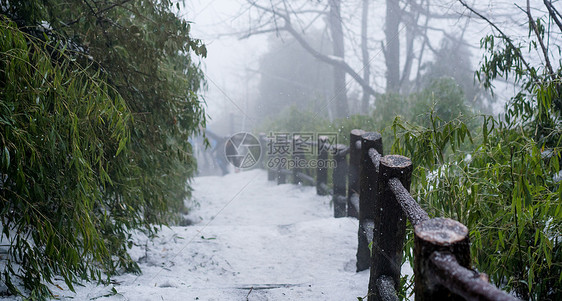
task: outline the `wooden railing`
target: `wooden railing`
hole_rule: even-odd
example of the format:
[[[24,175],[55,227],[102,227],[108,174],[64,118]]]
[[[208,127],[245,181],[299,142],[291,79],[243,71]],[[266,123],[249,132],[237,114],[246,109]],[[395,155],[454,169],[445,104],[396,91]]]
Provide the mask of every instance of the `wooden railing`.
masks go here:
[[[383,146],[381,134],[356,129],[350,132],[350,146],[328,144],[325,137],[319,136],[317,142],[305,142],[317,147],[317,162],[328,160],[330,152],[335,163],[332,174],[333,191],[328,188],[328,168],[319,166],[316,170],[316,179],[297,166],[286,170],[280,163],[276,169],[268,168],[268,180],[277,180],[278,184],[286,183],[287,176],[292,177],[293,183],[316,185],[318,195],[332,195],[335,217],[354,217],[359,219],[357,259],[357,271],[370,269],[370,278],[368,290],[368,300],[398,300],[397,292],[400,288],[400,273],[404,244],[406,237],[406,218],[414,228],[414,291],[416,300],[519,300],[490,284],[485,274],[480,274],[471,268],[471,261],[468,228],[456,220],[445,218],[430,218],[409,193],[413,168],[411,160],[407,157],[396,155],[383,156]],[[303,153],[293,152],[290,159],[294,162],[304,159]],[[261,134],[262,153],[266,153],[267,138]],[[296,135],[292,142],[294,146],[304,142]],[[264,160],[275,159],[282,160],[282,155],[274,153],[275,157]],[[372,241],[372,251],[368,248]]]

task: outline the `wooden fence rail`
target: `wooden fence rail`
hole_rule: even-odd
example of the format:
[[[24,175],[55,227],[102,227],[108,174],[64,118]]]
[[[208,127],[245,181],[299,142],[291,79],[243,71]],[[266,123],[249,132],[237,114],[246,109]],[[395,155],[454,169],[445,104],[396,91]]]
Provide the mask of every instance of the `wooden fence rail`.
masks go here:
[[[397,292],[400,288],[400,276],[407,220],[414,226],[414,261],[415,301],[436,300],[519,300],[488,283],[487,276],[471,269],[471,261],[468,228],[457,221],[445,218],[430,218],[409,193],[413,166],[409,158],[397,155],[383,156],[383,146],[381,134],[355,129],[350,132],[350,146],[329,144],[325,136],[318,137],[318,141],[304,141],[298,136],[292,137],[292,149],[296,150],[289,154],[271,153],[262,165],[268,169],[268,179],[283,185],[289,175],[293,183],[316,185],[317,195],[332,195],[335,217],[354,217],[359,219],[357,259],[357,271],[370,269],[368,301],[389,300],[398,300]],[[302,145],[316,146],[316,180],[298,163],[307,158],[300,150]],[[332,190],[328,185],[329,164],[320,164],[328,161],[330,152],[335,164],[332,169]],[[263,154],[268,148],[263,147],[273,141],[260,134]]]

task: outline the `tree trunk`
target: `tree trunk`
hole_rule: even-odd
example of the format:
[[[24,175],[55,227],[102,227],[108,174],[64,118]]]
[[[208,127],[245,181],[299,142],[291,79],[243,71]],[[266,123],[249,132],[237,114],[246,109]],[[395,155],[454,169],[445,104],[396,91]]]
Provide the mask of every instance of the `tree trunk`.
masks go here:
[[[344,42],[342,24],[340,9],[341,11],[341,0],[330,0],[330,7],[329,24],[332,37],[333,47],[333,56],[340,58],[343,62],[344,56]],[[347,101],[347,97],[345,75],[346,75],[345,71],[337,66],[334,66],[333,70],[334,72],[334,95],[336,112],[335,116],[341,118],[349,115],[349,110]]]
[[[368,16],[369,2],[372,0],[363,0],[362,3],[361,38],[361,46],[363,65],[363,77],[364,81],[368,84],[370,83],[370,62],[368,48],[368,42],[367,38],[368,32]],[[368,107],[370,98],[370,94],[365,88],[363,91],[361,106],[361,113],[368,115]]]
[[[386,92],[390,92],[395,93],[399,92],[400,84],[400,45],[399,28],[401,16],[401,11],[398,0],[386,0],[386,9],[385,32],[386,45],[385,50],[385,60],[387,69],[386,80]]]

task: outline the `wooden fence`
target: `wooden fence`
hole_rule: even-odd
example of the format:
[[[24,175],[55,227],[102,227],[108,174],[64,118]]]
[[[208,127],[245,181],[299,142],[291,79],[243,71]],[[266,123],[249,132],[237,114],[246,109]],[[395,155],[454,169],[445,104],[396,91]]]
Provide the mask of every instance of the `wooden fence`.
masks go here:
[[[284,153],[272,151],[271,145],[274,141],[261,134],[262,154],[270,153],[270,157],[262,160],[262,166],[268,169],[268,179],[283,185],[289,176],[293,183],[316,185],[318,195],[332,195],[335,217],[354,217],[359,219],[357,259],[357,272],[371,268],[367,300],[398,300],[397,292],[400,288],[400,274],[406,231],[406,218],[414,227],[414,283],[415,300],[519,300],[490,284],[486,276],[471,269],[471,261],[468,228],[456,220],[445,218],[430,218],[409,193],[413,168],[411,160],[407,157],[396,155],[383,156],[383,145],[381,134],[356,129],[350,132],[350,146],[329,144],[325,136],[318,137],[318,141],[304,141],[298,136],[291,137],[291,152]],[[306,169],[296,163],[305,160],[301,145],[316,147],[316,170]],[[329,161],[334,163],[332,174],[332,191],[328,185],[328,164],[320,164]],[[368,247],[372,241],[372,252]]]

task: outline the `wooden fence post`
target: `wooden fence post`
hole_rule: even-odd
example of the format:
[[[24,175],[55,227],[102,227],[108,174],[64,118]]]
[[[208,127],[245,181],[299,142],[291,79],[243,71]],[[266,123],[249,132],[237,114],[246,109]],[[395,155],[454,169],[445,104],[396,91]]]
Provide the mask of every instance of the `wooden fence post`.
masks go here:
[[[390,155],[380,158],[378,186],[377,191],[378,196],[374,205],[374,230],[371,263],[371,273],[369,287],[370,296],[368,300],[382,300],[376,288],[376,282],[379,277],[384,276],[388,276],[392,278],[396,291],[400,290],[400,273],[402,261],[403,249],[406,233],[406,216],[397,200],[395,195],[389,187],[388,182],[391,178],[397,178],[409,192],[411,181],[411,176],[413,168],[411,160],[407,157],[396,155]]]
[[[359,180],[360,172],[361,150],[361,137],[366,131],[358,129],[353,129],[350,133],[349,158],[348,183],[348,193],[347,216],[352,217],[358,218],[359,214],[355,207],[352,203],[352,199],[355,193],[359,197],[360,189]]]
[[[333,150],[334,152],[334,158],[336,166],[333,171],[333,193],[334,213],[334,217],[338,218],[346,216],[346,200],[347,202],[346,193],[347,188],[346,183],[347,168],[348,169],[345,151],[346,146],[341,144],[337,144]]]
[[[268,147],[267,150],[268,150],[267,159],[265,162],[265,165],[267,169],[268,179],[268,181],[272,181],[276,180],[276,172],[274,162],[275,164],[274,155],[272,149]],[[266,138],[267,143],[273,143],[268,139]]]
[[[295,135],[294,134],[292,144],[293,142],[292,153],[292,160],[294,164],[294,166],[292,166],[292,183],[296,185],[297,185],[302,182],[302,179],[300,179],[299,173],[302,172],[302,168],[300,166],[301,160],[304,160],[303,155],[303,153],[301,147],[302,140],[300,136],[299,135]]]
[[[285,155],[280,153],[277,153],[276,156],[278,159],[279,164],[277,166],[277,183],[278,185],[287,183],[286,182],[286,176],[284,172],[281,170],[285,169],[284,167],[286,166],[287,162]]]
[[[328,165],[327,167],[328,159],[328,152],[326,144],[328,137],[326,136],[318,136],[317,150],[318,154],[317,160],[316,179],[316,187],[317,195],[327,195],[328,193],[323,187],[323,185],[327,185],[328,175]]]
[[[369,269],[371,256],[369,248],[370,241],[365,233],[372,230],[367,227],[367,222],[373,220],[375,200],[377,196],[376,185],[378,178],[378,174],[377,169],[373,163],[369,154],[369,150],[373,149],[382,155],[383,151],[382,137],[379,133],[373,132],[366,132],[361,137],[360,179],[360,197],[359,202],[360,206],[359,215],[358,245],[357,254],[357,264],[356,262],[357,271]]]
[[[435,285],[436,276],[435,278],[430,268],[430,260],[431,256],[435,251],[452,254],[460,265],[470,269],[470,256],[469,235],[467,227],[455,220],[444,218],[434,218],[422,222],[415,226],[414,237],[414,253],[415,301],[442,300],[464,300],[464,298],[453,294],[447,289],[439,285]]]
[[[265,165],[266,161],[266,148],[265,133],[261,132],[260,132],[258,136],[258,139],[260,147],[260,156],[258,162],[257,167],[263,169],[267,169],[267,166]]]

